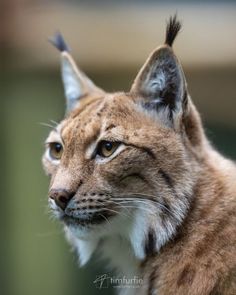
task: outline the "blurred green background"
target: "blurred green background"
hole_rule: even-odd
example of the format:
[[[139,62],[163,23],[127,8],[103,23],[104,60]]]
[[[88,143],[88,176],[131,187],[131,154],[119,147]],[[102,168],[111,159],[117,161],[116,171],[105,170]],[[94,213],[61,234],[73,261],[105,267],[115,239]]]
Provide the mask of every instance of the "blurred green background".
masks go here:
[[[59,121],[64,115],[64,101],[59,69],[59,55],[45,40],[57,29],[61,30],[67,38],[73,49],[73,54],[87,74],[100,86],[109,91],[120,90],[128,90],[134,77],[150,51],[162,42],[166,19],[177,10],[184,24],[183,30],[176,42],[176,51],[183,63],[191,95],[201,114],[210,139],[217,149],[227,156],[236,159],[236,121],[235,117],[236,103],[235,87],[236,83],[236,28],[236,6],[234,1],[197,1],[121,1],[119,4],[115,1],[41,1],[6,0],[2,2],[0,31],[1,53],[0,91],[1,103],[1,199],[1,230],[0,293],[13,295],[112,294],[114,290],[96,289],[93,282],[98,274],[108,273],[103,262],[99,262],[96,258],[81,270],[77,266],[76,258],[65,241],[61,227],[58,223],[51,220],[47,210],[47,193],[48,181],[41,167],[41,156],[43,152],[43,143],[50,129],[39,124],[40,122],[48,123],[52,120]]]

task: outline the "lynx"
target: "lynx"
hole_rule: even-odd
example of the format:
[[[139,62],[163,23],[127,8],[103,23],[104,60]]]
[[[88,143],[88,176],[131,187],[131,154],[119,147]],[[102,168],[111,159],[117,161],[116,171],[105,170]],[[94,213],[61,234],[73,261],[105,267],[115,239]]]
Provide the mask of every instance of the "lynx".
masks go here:
[[[65,118],[50,133],[45,143],[46,150],[42,160],[46,173],[51,177],[49,195],[49,204],[54,214],[63,224],[67,238],[78,254],[80,265],[85,265],[95,251],[120,275],[129,278],[137,277],[142,279],[142,283],[136,288],[120,288],[122,294],[195,295],[236,295],[236,167],[234,163],[220,155],[210,144],[204,132],[199,114],[190,97],[182,68],[172,48],[174,40],[182,25],[174,15],[167,23],[165,44],[153,51],[139,72],[129,92],[107,93],[95,85],[76,65],[61,34],[56,34],[52,42],[61,53],[62,75],[67,105]]]

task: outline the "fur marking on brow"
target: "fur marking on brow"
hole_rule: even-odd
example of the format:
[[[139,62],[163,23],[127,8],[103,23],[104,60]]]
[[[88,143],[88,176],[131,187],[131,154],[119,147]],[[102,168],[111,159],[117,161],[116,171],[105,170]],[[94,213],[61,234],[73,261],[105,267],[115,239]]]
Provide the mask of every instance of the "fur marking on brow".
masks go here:
[[[127,143],[126,145],[128,146],[132,146],[138,149],[140,149],[147,153],[148,155],[154,159],[156,159],[156,156],[155,155],[150,148],[136,145],[136,144]]]
[[[105,128],[105,131],[107,131],[111,129],[116,128],[116,125],[112,124],[109,125],[109,126]]]

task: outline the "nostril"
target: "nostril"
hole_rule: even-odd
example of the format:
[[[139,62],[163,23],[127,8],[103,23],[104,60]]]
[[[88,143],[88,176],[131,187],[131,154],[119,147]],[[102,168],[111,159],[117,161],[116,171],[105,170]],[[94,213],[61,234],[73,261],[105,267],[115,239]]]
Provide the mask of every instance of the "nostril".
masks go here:
[[[68,199],[67,198],[63,196],[59,196],[59,200],[62,204],[63,203],[67,204],[68,203]]]
[[[74,195],[75,194],[67,191],[68,190],[60,189],[52,190],[51,190],[49,194],[49,197],[55,201],[56,205],[62,209],[62,210],[66,210],[65,209],[67,205]]]

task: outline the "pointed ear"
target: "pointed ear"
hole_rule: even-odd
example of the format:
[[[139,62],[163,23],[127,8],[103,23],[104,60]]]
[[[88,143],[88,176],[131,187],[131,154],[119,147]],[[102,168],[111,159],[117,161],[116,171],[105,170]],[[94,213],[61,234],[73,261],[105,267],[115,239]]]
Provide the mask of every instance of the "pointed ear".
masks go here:
[[[180,28],[180,24],[175,17],[171,18],[167,26],[166,37],[166,43],[152,53],[138,74],[132,86],[131,92],[142,99],[142,105],[145,109],[156,113],[165,124],[175,127],[184,111],[183,108],[186,102],[187,97],[186,92],[186,83],[182,68],[173,51],[171,46]]]
[[[72,111],[78,104],[81,99],[89,95],[100,95],[104,93],[104,91],[93,84],[93,83],[77,66],[71,55],[70,55],[68,47],[65,42],[61,34],[57,33],[50,41],[61,53],[61,68],[62,78],[64,89],[66,99],[67,111],[68,112]]]

